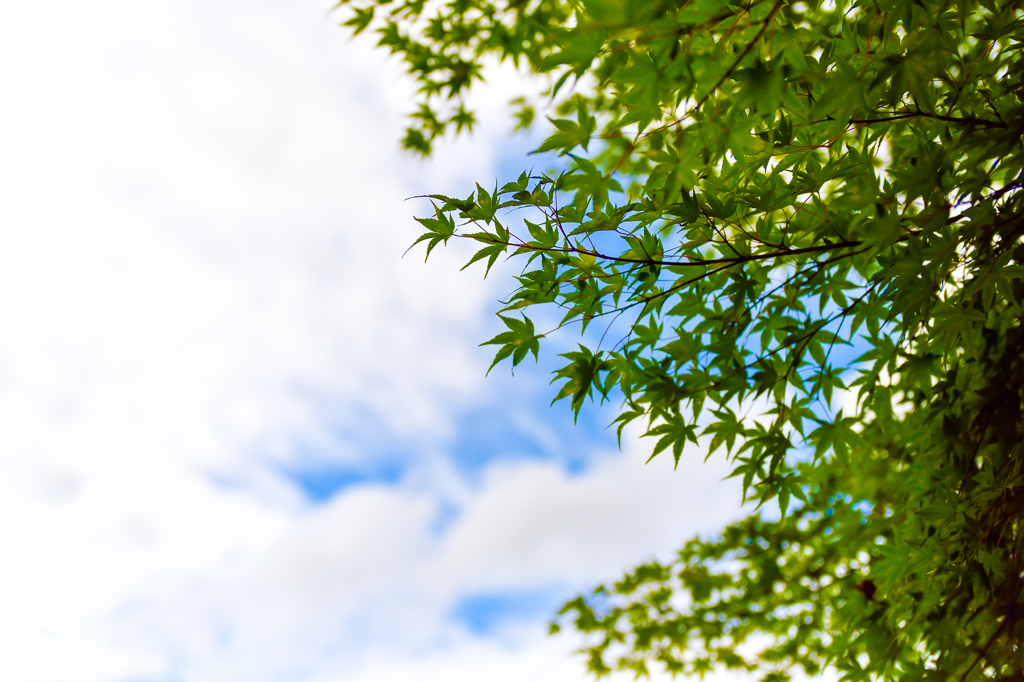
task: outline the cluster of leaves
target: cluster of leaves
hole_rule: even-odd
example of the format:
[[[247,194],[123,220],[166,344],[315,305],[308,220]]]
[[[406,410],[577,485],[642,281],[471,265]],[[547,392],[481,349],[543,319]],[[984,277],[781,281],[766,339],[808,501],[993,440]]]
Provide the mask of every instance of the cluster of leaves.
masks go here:
[[[892,539],[892,530],[867,521],[871,515],[864,505],[855,505],[850,494],[835,492],[834,481],[818,509],[804,504],[783,522],[769,522],[755,514],[730,527],[712,542],[695,539],[686,544],[673,564],[651,563],[638,567],[612,586],[599,588],[588,598],[577,598],[563,608],[580,631],[597,634],[589,649],[590,668],[599,674],[611,672],[606,661],[613,657],[620,668],[647,676],[654,661],[678,676],[702,675],[720,667],[759,673],[762,679],[786,679],[796,669],[813,678],[829,665],[848,679],[869,679],[872,673],[890,674],[895,666],[919,678],[925,669],[912,644],[920,633],[909,636],[905,627],[896,631],[885,617],[886,604],[875,598],[878,589],[867,573]],[[848,546],[852,540],[859,549],[851,553]],[[879,661],[885,661],[889,670],[879,669]]]
[[[554,377],[577,414],[588,398],[622,398],[619,427],[638,420],[654,440],[653,453],[725,449],[750,498],[777,501],[783,517],[770,522],[754,514],[716,539],[689,543],[674,565],[641,567],[622,582],[567,605],[568,622],[597,639],[586,651],[592,672],[627,669],[643,674],[655,660],[672,672],[698,673],[716,665],[780,676],[797,664],[811,674],[829,665],[851,679],[1010,679],[1024,675],[1019,622],[1024,604],[1024,309],[1024,61],[1024,3],[1020,0],[519,0],[460,0],[432,6],[421,0],[347,0],[357,31],[374,24],[374,9],[391,8],[377,27],[380,44],[404,56],[425,100],[455,107],[487,58],[519,60],[551,82],[552,131],[537,151],[557,156],[552,173],[522,176],[490,192],[480,186],[466,199],[434,195],[434,214],[420,219],[427,251],[457,236],[479,244],[472,262],[517,258],[524,266],[502,316],[509,330],[491,340],[514,365],[538,351],[543,337],[526,314],[535,306],[561,310],[560,327],[578,322],[585,340]],[[450,123],[434,117],[405,146],[425,152]],[[605,330],[599,341],[585,333],[595,323]]]
[[[357,35],[374,25],[378,46],[400,57],[418,85],[420,100],[401,141],[402,149],[425,156],[431,153],[435,140],[449,130],[472,130],[475,120],[473,112],[466,107],[464,98],[474,83],[482,79],[483,58],[491,55],[540,72],[552,53],[551,33],[561,31],[574,15],[569,2],[537,2],[530,0],[454,0],[442,5],[420,0],[393,2],[389,0],[339,0],[335,8],[347,7],[351,15],[342,23]],[[524,104],[520,112],[520,122],[525,127],[533,121],[532,109]]]

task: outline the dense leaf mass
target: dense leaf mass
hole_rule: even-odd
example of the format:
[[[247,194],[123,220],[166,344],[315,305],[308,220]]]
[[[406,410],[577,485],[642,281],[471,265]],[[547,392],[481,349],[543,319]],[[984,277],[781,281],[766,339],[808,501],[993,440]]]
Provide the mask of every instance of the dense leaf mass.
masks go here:
[[[782,517],[754,512],[715,538],[691,540],[673,563],[640,566],[621,580],[567,604],[561,620],[587,635],[587,665],[598,675],[617,669],[696,674],[724,666],[774,680],[831,667],[847,679],[1021,679],[1024,600],[1024,326],[1024,197],[1022,179],[1024,2],[1017,0],[568,0],[344,0],[354,30],[375,29],[379,44],[402,56],[422,95],[403,145],[424,154],[444,131],[473,125],[462,99],[490,59],[509,60],[549,82],[550,133],[538,150],[552,160],[549,174],[524,174],[492,192],[480,186],[466,199],[434,196],[434,215],[420,219],[427,250],[458,236],[479,244],[474,260],[518,259],[524,268],[502,314],[508,330],[491,341],[514,364],[537,352],[542,336],[526,313],[549,308],[584,330],[583,343],[555,374],[559,393],[577,414],[588,398],[622,399],[619,425],[641,422],[656,454],[724,450],[754,502],[777,502]],[[519,123],[529,125],[535,109],[521,101]]]

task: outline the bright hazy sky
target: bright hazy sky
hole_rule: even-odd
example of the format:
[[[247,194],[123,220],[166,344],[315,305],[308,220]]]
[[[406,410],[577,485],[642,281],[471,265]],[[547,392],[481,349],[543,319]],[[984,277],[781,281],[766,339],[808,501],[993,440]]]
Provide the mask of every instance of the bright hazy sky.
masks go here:
[[[423,205],[405,198],[434,190],[466,195],[475,182],[505,181],[529,164],[526,140],[509,137],[505,105],[515,85],[480,93],[485,125],[474,138],[445,146],[429,164],[401,157],[396,148],[410,92],[396,65],[364,40],[349,42],[322,0],[60,0],[4,4],[0,29],[0,679],[24,682],[501,681],[560,682],[584,679],[572,637],[546,638],[546,621],[560,602],[646,558],[667,555],[692,533],[716,529],[734,512],[737,492],[719,481],[725,470],[687,460],[674,474],[667,457],[644,466],[648,445],[627,437],[622,453],[615,448],[610,408],[589,408],[576,428],[564,403],[549,409],[548,362],[484,375],[491,353],[476,344],[496,333],[496,299],[510,287],[507,269],[482,282],[480,268],[461,272],[458,246],[422,264],[422,249],[400,258],[417,231],[411,217]],[[545,349],[550,356],[575,342],[568,335]]]

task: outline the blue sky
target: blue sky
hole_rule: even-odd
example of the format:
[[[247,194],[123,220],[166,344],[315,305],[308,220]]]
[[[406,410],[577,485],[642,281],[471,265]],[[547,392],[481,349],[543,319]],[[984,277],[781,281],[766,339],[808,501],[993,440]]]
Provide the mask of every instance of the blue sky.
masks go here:
[[[653,555],[665,555],[692,533],[716,529],[735,512],[738,495],[720,463],[645,461],[647,446],[628,433],[621,453],[608,429],[614,406],[587,409],[575,426],[566,404],[550,407],[552,355],[574,344],[571,335],[555,340],[539,364],[486,372],[492,350],[477,345],[500,330],[493,312],[510,282],[508,269],[459,271],[467,252],[458,244],[423,263],[420,252],[401,257],[416,232],[412,196],[429,192],[462,194],[533,164],[524,139],[511,137],[505,103],[521,91],[513,75],[502,71],[478,98],[483,124],[474,137],[446,144],[427,164],[402,157],[396,148],[411,90],[394,64],[364,41],[350,42],[319,0],[103,0],[86,4],[62,0],[6,7],[0,27],[0,80],[5,90],[0,168],[0,549],[4,580],[0,582],[0,678],[44,682],[348,680],[584,679],[570,638],[546,638],[546,622],[560,601]]]

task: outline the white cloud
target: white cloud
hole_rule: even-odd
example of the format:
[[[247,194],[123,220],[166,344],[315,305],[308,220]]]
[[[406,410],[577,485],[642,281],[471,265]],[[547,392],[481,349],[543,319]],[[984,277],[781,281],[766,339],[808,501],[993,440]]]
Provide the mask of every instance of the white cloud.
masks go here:
[[[361,673],[372,676],[378,661],[455,660],[464,648],[468,657],[496,648],[524,649],[527,656],[555,650],[537,642],[538,623],[523,632],[500,631],[490,638],[475,638],[450,616],[460,597],[493,591],[525,591],[552,586],[566,595],[600,579],[614,579],[624,567],[659,555],[665,557],[682,538],[718,527],[734,510],[735,496],[717,487],[715,466],[687,478],[671,475],[669,460],[645,467],[633,456],[606,456],[586,475],[570,477],[553,464],[523,462],[496,467],[460,501],[461,515],[438,532],[435,525],[442,501],[427,480],[391,487],[372,485],[351,489],[324,505],[271,517],[265,510],[237,521],[249,538],[219,537],[221,556],[205,558],[194,566],[175,565],[174,558],[189,551],[163,540],[165,555],[137,574],[140,580],[161,579],[162,586],[138,585],[128,595],[118,594],[125,607],[112,615],[111,631],[127,639],[130,652],[151,652],[154,658],[177,652],[182,679],[287,679],[326,671],[341,677]]]
[[[662,461],[644,469],[641,454],[595,455],[594,466],[572,477],[551,462],[509,460],[469,479],[446,456],[462,411],[500,398],[502,377],[484,380],[485,354],[476,350],[496,288],[458,270],[458,254],[439,253],[429,267],[401,255],[415,232],[404,197],[430,188],[447,191],[473,178],[493,177],[502,128],[493,126],[474,142],[451,145],[429,167],[402,160],[395,151],[409,88],[367,43],[348,43],[326,14],[330,3],[230,0],[63,2],[6,6],[0,28],[0,79],[8,104],[0,112],[0,434],[0,680],[384,680],[420,670],[427,678],[516,675],[554,678],[578,663],[562,657],[567,645],[541,640],[536,622],[482,636],[467,631],[450,614],[460,597],[487,590],[572,589],[600,579],[727,518],[736,495],[711,487],[720,470],[670,474]],[[398,484],[353,486],[320,506],[311,505],[280,470],[307,456],[355,463],[398,443],[410,459]]]

